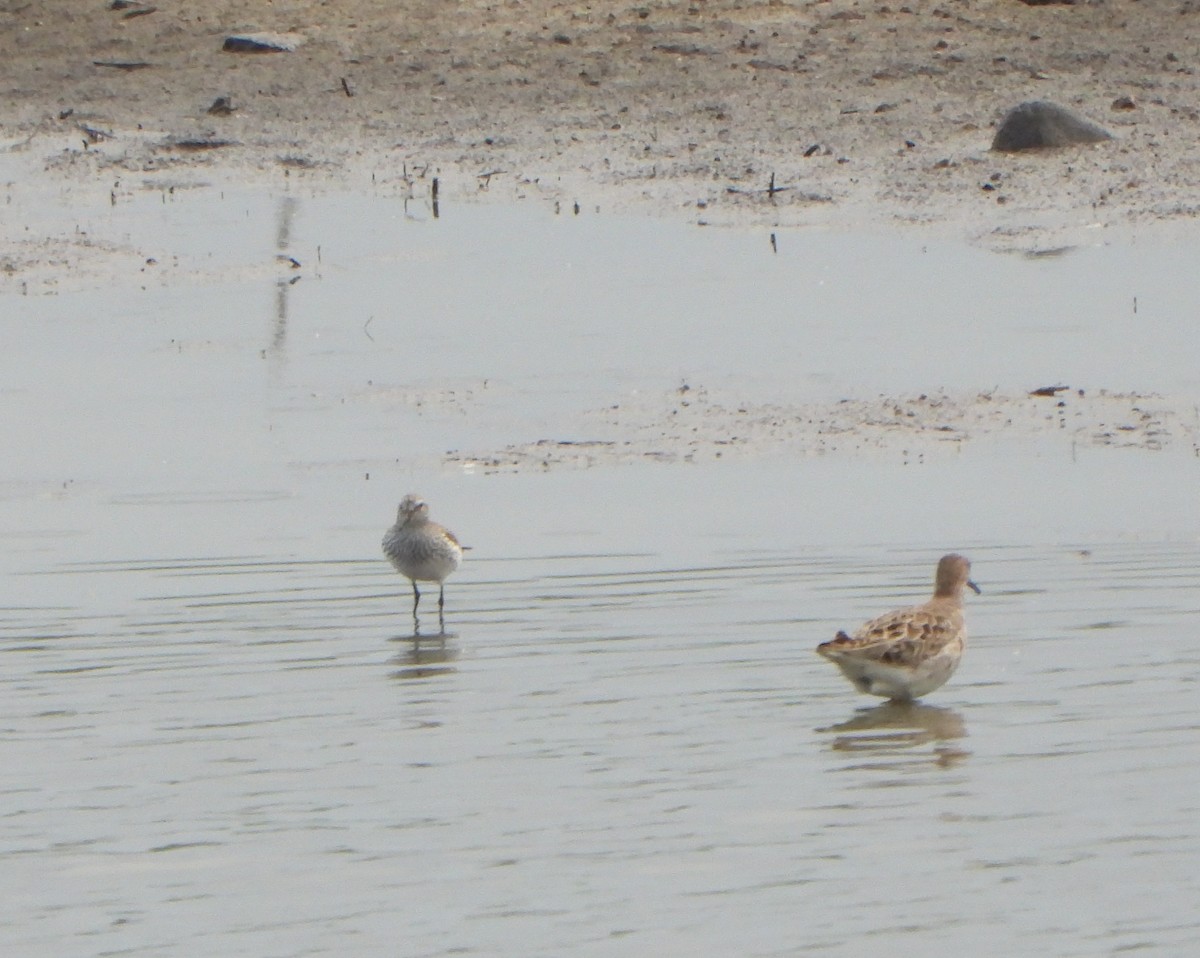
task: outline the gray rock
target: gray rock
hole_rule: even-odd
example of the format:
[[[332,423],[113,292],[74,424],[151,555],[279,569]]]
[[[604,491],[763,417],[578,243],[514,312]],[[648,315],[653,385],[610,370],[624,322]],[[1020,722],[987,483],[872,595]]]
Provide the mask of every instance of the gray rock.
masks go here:
[[[990,148],[995,151],[1010,152],[1093,143],[1111,139],[1112,134],[1069,109],[1047,101],[1029,101],[1016,106],[1003,119]]]

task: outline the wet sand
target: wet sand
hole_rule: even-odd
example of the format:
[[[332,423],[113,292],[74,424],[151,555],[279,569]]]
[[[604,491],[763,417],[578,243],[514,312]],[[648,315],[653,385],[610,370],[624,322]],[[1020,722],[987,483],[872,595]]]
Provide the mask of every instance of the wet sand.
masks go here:
[[[292,262],[231,259],[216,270],[193,254],[185,233],[168,227],[155,237],[103,230],[100,209],[159,195],[290,190],[412,198],[428,215],[436,179],[441,205],[522,201],[565,215],[636,211],[685,222],[780,230],[890,228],[1037,255],[1187,229],[1200,179],[1191,137],[1200,103],[1197,81],[1161,36],[1187,38],[1193,13],[1158,4],[1140,4],[1136,16],[1095,4],[1034,6],[986,2],[868,7],[850,3],[661,5],[457,4],[452,17],[437,3],[406,4],[402,17],[387,3],[318,4],[302,1],[254,12],[232,3],[207,5],[203,14],[165,7],[87,8],[61,0],[13,11],[19,29],[0,36],[9,85],[6,111],[0,115],[0,178],[5,184],[7,213],[0,224],[0,278],[7,292],[37,293],[98,288],[113,282],[159,285],[290,275]],[[484,462],[593,460],[597,456],[727,454],[713,443],[760,446],[804,440],[805,448],[848,449],[839,421],[858,415],[878,424],[888,402],[865,381],[845,384],[834,408],[746,405],[747,397],[683,407],[701,435],[674,434],[678,409],[622,406],[617,416],[580,408],[579,434],[592,448],[543,447],[556,437],[509,435],[500,444],[455,453]],[[1016,156],[987,151],[996,119],[1015,102],[1048,97],[1081,109],[1115,131],[1118,139],[1097,146]],[[1093,437],[1140,422],[1136,395],[1124,411],[1094,408],[1095,391],[1151,393],[1154,383],[1087,382],[1093,393],[1072,403]],[[973,383],[974,392],[944,396],[981,430],[1035,425],[1024,411],[1004,422],[979,396],[1050,383]],[[223,38],[240,30],[286,34],[292,52],[241,54],[222,51]],[[920,425],[909,412],[858,438],[871,445]],[[829,424],[809,437],[795,433],[799,422]],[[227,97],[233,112],[207,112],[218,97]],[[857,265],[868,283],[882,263]],[[1182,398],[1171,413],[1186,420],[1190,403]],[[904,404],[941,383],[896,398]],[[661,425],[656,448],[645,441]]]
[[[126,261],[51,262],[7,276],[4,287],[21,312],[46,318],[14,328],[12,343],[47,371],[20,396],[91,391],[98,405],[83,412],[85,422],[117,398],[89,374],[72,379],[61,362],[84,345],[118,363],[133,379],[120,390],[149,403],[195,378],[195,396],[205,397],[204,376],[226,380],[255,356],[284,376],[300,328],[336,347],[337,364],[314,373],[312,387],[369,421],[382,413],[395,417],[406,439],[377,460],[375,436],[338,443],[370,472],[391,462],[452,473],[711,461],[769,455],[879,457],[920,463],[973,445],[1052,444],[1065,451],[1108,445],[1133,454],[1200,449],[1188,316],[1190,247],[1149,243],[1096,247],[1057,257],[1015,258],[907,237],[752,228],[706,231],[671,221],[442,201],[442,214],[387,187],[350,194],[295,183],[281,192],[146,189],[85,204],[68,191],[39,206],[14,198],[13,213],[43,223],[73,221],[81,255],[97,248]],[[13,406],[14,429],[33,436],[42,405]],[[52,475],[69,482],[88,472],[63,459]],[[180,363],[186,377],[164,382],[161,357]],[[868,263],[886,280],[875,286],[858,281]],[[241,386],[221,401],[257,403]],[[243,329],[236,316],[261,314],[270,313]],[[991,292],[977,297],[974,285],[985,278]]]
[[[732,394],[723,401],[710,395],[707,389],[684,385],[663,395],[614,404],[586,415],[581,439],[541,439],[475,455],[451,454],[448,463],[491,471],[585,467],[639,461],[694,463],[740,456],[770,454],[815,455],[887,453],[904,461],[923,462],[972,442],[1022,441],[1035,443],[1049,437],[1073,446],[1106,446],[1157,451],[1173,445],[1200,451],[1200,419],[1195,408],[1175,406],[1160,396],[1106,393],[1089,398],[1085,391],[1046,386],[1042,394],[1007,395],[995,392],[960,395],[945,393],[839,401],[828,404],[797,405],[748,403]]]
[[[174,186],[278,185],[289,176],[342,189],[385,184],[427,197],[436,176],[443,197],[523,198],[605,211],[631,209],[707,224],[876,226],[898,224],[999,249],[1048,250],[1094,241],[1106,231],[1192,218],[1200,179],[1194,146],[1200,91],[1191,62],[1199,13],[1167,3],[1028,5],[1010,0],[920,0],[902,5],[812,2],[581,5],[543,0],[511,5],[424,2],[291,3],[258,7],[219,1],[199,10],[165,5],[124,8],[53,0],[12,10],[15,27],[0,34],[0,56],[6,64],[0,147],[9,194],[76,188],[115,194]],[[1117,134],[1112,143],[1035,155],[997,155],[987,151],[998,118],[1018,102],[1041,98],[1076,108]],[[13,223],[7,216],[0,238],[0,256],[8,273],[75,268],[83,261],[117,255],[71,234],[72,223]],[[223,52],[224,38],[247,30],[285,34],[294,51],[257,54]],[[207,112],[222,97],[233,112]]]

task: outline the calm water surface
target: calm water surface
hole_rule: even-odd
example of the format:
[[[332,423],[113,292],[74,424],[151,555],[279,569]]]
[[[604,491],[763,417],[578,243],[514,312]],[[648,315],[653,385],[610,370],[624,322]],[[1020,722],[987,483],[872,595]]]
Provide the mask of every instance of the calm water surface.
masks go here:
[[[1198,802],[1195,621],[1200,594],[1196,545],[1094,544],[1089,549],[974,546],[971,550],[986,595],[971,603],[972,645],[957,678],[925,703],[902,707],[861,700],[810,648],[837,628],[924,593],[931,554],[888,548],[709,551],[702,566],[664,565],[655,555],[614,553],[474,559],[450,592],[450,638],[412,641],[405,591],[381,562],[232,559],[80,563],[48,572],[69,597],[136,584],[136,601],[103,619],[72,603],[6,610],[3,938],[11,954],[182,954],[596,954],[625,949],[708,954],[861,953],[865,941],[947,955],[978,947],[1083,956],[1140,947],[1180,954],[1194,940]]]
[[[833,377],[869,394],[870,378],[848,378],[864,351],[851,331],[805,341],[779,299],[808,292],[819,328],[872,324],[910,352],[910,366],[869,359],[894,388],[982,383],[1026,363],[1029,378],[1127,375],[1137,389],[1189,390],[1195,365],[1172,350],[1185,318],[1163,305],[1143,323],[1164,351],[1158,367],[1125,350],[1124,306],[1089,318],[993,314],[991,334],[967,330],[962,351],[931,356],[921,343],[958,318],[938,293],[899,330],[878,318],[875,293],[796,280],[800,259],[835,280],[846,238],[750,277],[737,264],[766,263],[764,237],[649,226],[621,251],[601,224],[506,220],[540,255],[504,259],[489,231],[459,232],[325,200],[291,207],[297,246],[324,245],[321,272],[284,289],[273,276],[206,287],[4,299],[3,425],[10,456],[1,487],[0,751],[0,952],[19,956],[860,955],[874,949],[930,955],[1186,954],[1200,942],[1200,747],[1198,739],[1200,516],[1192,451],[1073,450],[1051,446],[982,447],[915,466],[872,455],[491,476],[446,473],[438,457],[457,444],[525,440],[619,389],[715,369],[749,389],[819,394]],[[984,595],[967,599],[972,642],[956,678],[920,705],[893,707],[860,697],[811,647],[875,613],[926,597],[937,556],[953,547],[971,555]],[[473,549],[447,590],[448,639],[413,638],[408,589],[377,552],[400,494],[416,488]],[[912,290],[963,263],[988,266],[1058,303],[1089,274],[1111,287],[1105,250],[1038,264],[871,240],[874,250],[907,259]],[[263,257],[273,257],[283,205],[247,200],[239,207],[167,207],[171,216],[261,226]],[[678,341],[684,358],[656,372],[639,337],[646,300],[664,317],[658,355]],[[1195,291],[1141,275],[1143,302],[1185,304]],[[442,275],[429,264],[471,263],[504,293]],[[612,309],[594,316],[591,298],[604,276],[625,276]],[[698,267],[711,294],[672,298]],[[441,388],[495,392],[465,408]],[[495,322],[525,316],[516,343]],[[738,298],[758,304],[724,329]]]

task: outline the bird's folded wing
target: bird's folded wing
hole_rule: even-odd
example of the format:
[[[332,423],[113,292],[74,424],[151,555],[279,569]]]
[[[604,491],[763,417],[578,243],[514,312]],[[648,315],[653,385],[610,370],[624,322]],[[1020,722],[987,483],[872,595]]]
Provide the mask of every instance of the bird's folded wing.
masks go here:
[[[935,655],[961,634],[961,624],[958,616],[934,609],[916,607],[887,614],[867,623],[851,637],[842,633],[834,640],[821,646],[822,650],[899,666],[909,665]]]

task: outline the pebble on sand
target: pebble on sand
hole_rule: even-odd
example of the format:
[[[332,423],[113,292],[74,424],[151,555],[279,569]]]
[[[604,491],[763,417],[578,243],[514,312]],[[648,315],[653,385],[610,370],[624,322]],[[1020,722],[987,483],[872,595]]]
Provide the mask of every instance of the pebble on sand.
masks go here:
[[[229,35],[224,41],[222,49],[227,52],[252,53],[293,52],[303,43],[303,37],[297,34],[253,33]]]

